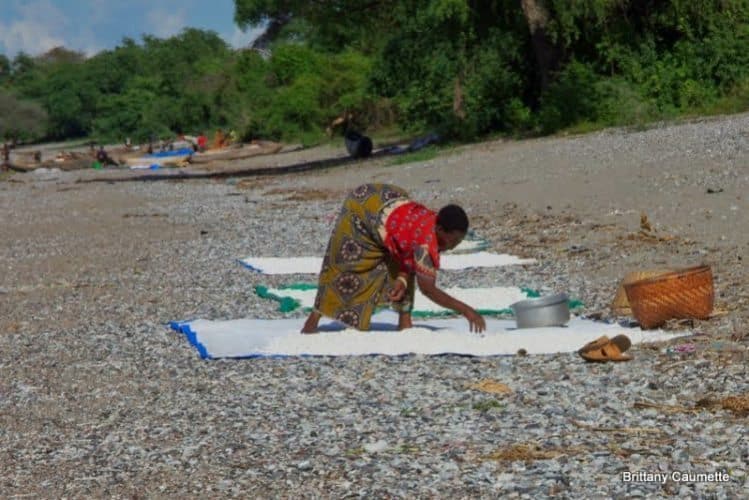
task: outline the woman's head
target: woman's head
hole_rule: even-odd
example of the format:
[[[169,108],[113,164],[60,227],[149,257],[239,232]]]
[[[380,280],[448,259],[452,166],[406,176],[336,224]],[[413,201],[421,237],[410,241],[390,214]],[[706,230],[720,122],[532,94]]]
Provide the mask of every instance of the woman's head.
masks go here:
[[[438,213],[436,223],[436,234],[440,251],[444,251],[453,249],[462,241],[465,236],[469,226],[468,218],[464,210],[458,205],[451,204],[443,207]]]

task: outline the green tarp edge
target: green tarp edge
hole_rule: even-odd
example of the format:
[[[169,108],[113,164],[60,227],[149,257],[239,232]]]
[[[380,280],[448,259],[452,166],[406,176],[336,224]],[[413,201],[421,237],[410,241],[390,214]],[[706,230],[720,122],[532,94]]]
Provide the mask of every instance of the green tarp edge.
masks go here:
[[[268,286],[256,285],[254,291],[261,298],[274,300],[279,302],[279,312],[289,313],[301,308],[301,304],[298,300],[288,296],[283,296],[270,292]],[[431,318],[455,316],[456,313],[449,311],[437,312],[417,311],[413,311],[412,316],[418,318]],[[300,282],[280,287],[277,290],[312,290],[317,288],[316,284]],[[479,309],[476,311],[483,315],[495,316],[504,315],[513,315],[513,311],[509,308],[499,310],[485,309]],[[521,290],[529,298],[535,298],[540,297],[540,291],[521,286]],[[571,299],[568,301],[570,310],[582,307],[584,305],[581,300]],[[311,312],[313,308],[305,307],[300,309],[306,313]],[[388,308],[381,308],[378,310],[383,310]]]

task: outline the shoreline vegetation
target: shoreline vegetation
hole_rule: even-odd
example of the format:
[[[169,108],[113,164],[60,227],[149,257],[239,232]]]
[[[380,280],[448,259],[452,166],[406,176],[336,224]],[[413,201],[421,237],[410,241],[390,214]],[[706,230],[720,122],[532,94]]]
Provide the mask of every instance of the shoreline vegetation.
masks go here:
[[[219,129],[236,131],[239,140],[265,139],[308,146],[321,144],[351,128],[373,136],[411,136],[433,131],[459,144],[499,137],[525,138],[559,134],[579,134],[616,126],[646,129],[662,122],[742,112],[749,107],[749,6],[740,0],[692,2],[671,0],[643,10],[638,2],[601,0],[575,5],[529,0],[517,4],[491,0],[477,5],[457,0],[431,0],[417,10],[408,2],[396,1],[370,5],[365,16],[353,4],[335,15],[327,3],[236,0],[235,22],[243,28],[271,19],[268,31],[251,47],[233,51],[216,33],[189,28],[166,40],[145,34],[140,41],[125,39],[116,47],[88,57],[60,46],[40,55],[0,55],[0,137],[25,143],[77,140],[111,144],[154,141]],[[384,24],[394,27],[384,35],[379,27]]]

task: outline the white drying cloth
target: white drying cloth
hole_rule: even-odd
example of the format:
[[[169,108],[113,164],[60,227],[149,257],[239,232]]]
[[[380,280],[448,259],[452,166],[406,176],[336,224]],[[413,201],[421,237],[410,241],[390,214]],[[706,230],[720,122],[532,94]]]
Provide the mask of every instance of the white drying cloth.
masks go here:
[[[240,260],[240,263],[251,270],[265,274],[318,274],[322,266],[322,257],[248,257]],[[446,270],[455,270],[482,267],[499,267],[503,266],[534,263],[535,259],[524,259],[508,254],[498,254],[490,252],[478,252],[466,254],[445,254],[440,257],[440,268]]]
[[[466,238],[450,252],[453,253],[460,253],[475,252],[480,251],[485,249],[489,244],[486,240],[480,239],[468,239]]]
[[[517,287],[462,288],[457,287],[452,287],[443,290],[448,294],[480,311],[491,311],[496,312],[507,309],[511,304],[528,298],[527,293]],[[291,288],[268,288],[267,293],[280,297],[289,297],[295,299],[299,304],[301,308],[313,308],[317,290],[313,289],[304,290]],[[452,311],[436,304],[426,297],[417,288],[414,299],[414,313],[439,314],[448,313]]]
[[[535,259],[523,259],[513,255],[505,254],[499,254],[483,251],[481,252],[462,254],[446,254],[440,257],[440,269],[449,270],[455,270],[484,267],[500,267],[509,265],[526,264],[535,263]]]
[[[172,328],[183,333],[205,359],[317,355],[324,356],[343,356],[381,354],[386,355],[424,354],[435,355],[448,353],[474,356],[513,355],[523,348],[530,354],[543,354],[574,352],[587,343],[603,335],[627,334],[633,344],[665,340],[688,334],[652,330],[646,331],[573,318],[567,327],[557,327],[530,329],[516,329],[514,320],[487,319],[487,332],[481,335],[469,333],[467,321],[461,318],[417,321],[414,328],[404,331],[396,331],[397,314],[391,312],[382,312],[373,316],[372,331],[364,332],[348,329],[336,322],[321,324],[322,333],[310,335],[301,334],[302,319],[263,320],[249,319],[222,321],[197,320],[189,322],[176,322],[171,324]]]

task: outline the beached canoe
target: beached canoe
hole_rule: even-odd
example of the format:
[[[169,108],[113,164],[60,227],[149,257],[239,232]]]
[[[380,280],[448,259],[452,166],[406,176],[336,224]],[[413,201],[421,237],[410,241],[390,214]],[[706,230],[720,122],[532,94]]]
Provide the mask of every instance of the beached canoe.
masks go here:
[[[53,160],[40,162],[11,161],[8,166],[11,169],[18,172],[30,172],[41,168],[52,169],[59,169],[63,171],[68,171],[85,169],[91,167],[94,161],[93,159],[87,158],[82,158],[70,159],[63,161],[57,161]]]
[[[191,157],[190,162],[194,164],[200,164],[218,161],[230,161],[242,159],[260,155],[276,154],[283,148],[283,144],[270,141],[253,141],[252,143],[236,147],[232,147],[224,149],[211,150],[201,153],[196,153]]]
[[[10,162],[5,164],[5,166],[11,170],[18,172],[29,172],[34,170],[39,167],[20,164],[16,162]]]
[[[163,156],[159,157],[149,156],[142,156],[131,158],[126,158],[125,163],[129,166],[149,166],[153,165],[164,166],[182,166],[189,162],[190,154],[185,155]]]
[[[142,157],[147,154],[145,149],[135,149],[124,147],[119,147],[106,150],[106,151],[111,158],[119,164],[122,165],[126,164],[126,160],[130,158]]]

